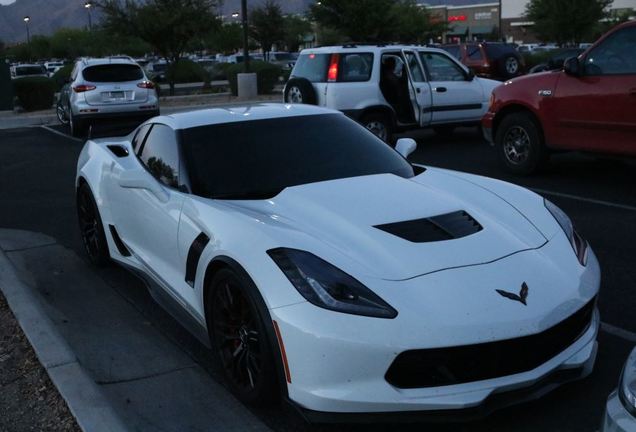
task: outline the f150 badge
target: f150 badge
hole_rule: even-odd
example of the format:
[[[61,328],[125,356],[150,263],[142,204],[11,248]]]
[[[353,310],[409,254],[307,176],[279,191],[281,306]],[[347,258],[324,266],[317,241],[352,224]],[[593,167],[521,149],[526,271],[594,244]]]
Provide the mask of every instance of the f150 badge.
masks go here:
[[[548,97],[552,96],[552,90],[539,90],[538,93],[539,96]]]

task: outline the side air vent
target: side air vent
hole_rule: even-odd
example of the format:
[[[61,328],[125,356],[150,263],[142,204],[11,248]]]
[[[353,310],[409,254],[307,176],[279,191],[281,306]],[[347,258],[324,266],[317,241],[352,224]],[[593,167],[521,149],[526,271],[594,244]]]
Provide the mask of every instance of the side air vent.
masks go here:
[[[123,242],[118,233],[116,229],[113,225],[109,225],[109,229],[112,237],[119,252],[122,256],[127,257],[131,256],[130,252]]]
[[[465,211],[457,211],[451,213],[425,218],[374,226],[379,229],[411,242],[419,243],[441,241],[461,238],[475,233],[480,231],[484,228]]]
[[[129,154],[128,150],[124,147],[119,145],[108,145],[109,150],[115,155],[120,158],[127,157]]]
[[[187,256],[185,280],[188,285],[194,287],[195,280],[196,276],[196,272],[201,255],[203,251],[209,242],[209,238],[205,233],[200,233],[195,239],[191,245]]]

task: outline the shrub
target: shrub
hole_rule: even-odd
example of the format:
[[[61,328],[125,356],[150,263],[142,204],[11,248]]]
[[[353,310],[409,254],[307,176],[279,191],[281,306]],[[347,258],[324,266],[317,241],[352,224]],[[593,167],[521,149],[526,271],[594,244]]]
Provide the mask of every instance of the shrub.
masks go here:
[[[21,106],[27,111],[31,111],[41,109],[47,109],[51,108],[54,102],[55,88],[54,80],[44,77],[26,77],[13,80],[14,92]]]
[[[69,64],[64,66],[56,72],[51,78],[54,82],[56,91],[60,91],[62,87],[63,87],[70,78],[70,75],[74,66],[73,64]]]
[[[258,93],[261,94],[270,93],[273,89],[274,85],[279,82],[279,77],[282,73],[281,67],[267,62],[259,61],[250,61],[250,72],[255,72],[257,75],[257,85]],[[241,63],[233,64],[226,68],[227,78],[229,82],[231,91],[234,96],[238,95],[237,80],[237,74],[243,72],[245,66]]]
[[[176,66],[172,65],[167,69],[166,75],[168,82],[173,77],[175,83],[185,83],[202,82],[206,83],[210,81],[209,73],[199,64],[187,59],[181,59]]]
[[[543,63],[547,63],[550,58],[556,54],[556,51],[541,51],[539,52],[531,53],[527,53],[523,55],[524,60],[527,71],[528,70],[537,65]]]

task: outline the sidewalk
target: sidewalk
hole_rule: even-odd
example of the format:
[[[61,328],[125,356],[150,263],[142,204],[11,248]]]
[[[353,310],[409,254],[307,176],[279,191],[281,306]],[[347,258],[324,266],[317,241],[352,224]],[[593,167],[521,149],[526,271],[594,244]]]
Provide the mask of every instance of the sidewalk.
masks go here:
[[[100,273],[88,265],[72,251],[60,245],[51,237],[26,231],[0,229],[0,287],[41,362],[84,431],[160,431],[209,430],[233,432],[267,432],[268,428],[219,384],[190,356],[169,339],[123,296],[100,277]],[[136,290],[143,287],[129,282],[121,290]],[[114,266],[112,271],[124,272]]]
[[[282,94],[277,93],[264,95],[260,95],[253,99],[246,101],[233,96],[229,93],[218,93],[216,94],[208,94],[179,96],[161,97],[160,102],[161,114],[168,114],[185,111],[192,109],[199,109],[208,107],[219,106],[247,104],[251,104],[261,102],[283,102]],[[0,111],[0,129],[7,129],[54,124],[59,124],[54,109],[44,110],[25,113],[18,113],[14,111]]]

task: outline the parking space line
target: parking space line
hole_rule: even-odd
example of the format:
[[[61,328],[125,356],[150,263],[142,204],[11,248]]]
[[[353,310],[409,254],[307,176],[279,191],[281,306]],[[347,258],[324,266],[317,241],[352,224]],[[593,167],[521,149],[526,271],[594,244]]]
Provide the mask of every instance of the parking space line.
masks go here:
[[[583,197],[571,194],[564,193],[529,187],[525,187],[528,189],[540,194],[549,195],[590,203],[609,207],[618,208],[623,210],[634,211],[636,212],[636,206],[634,206],[623,204],[606,201]],[[413,163],[412,165],[424,168],[427,166],[421,164]]]
[[[601,325],[601,330],[611,335],[619,337],[628,341],[636,344],[636,333],[602,322]]]
[[[41,125],[40,127],[48,131],[60,136],[73,140],[73,141],[82,143],[85,141],[83,140],[72,136],[56,130],[45,125]]]

